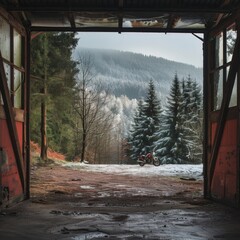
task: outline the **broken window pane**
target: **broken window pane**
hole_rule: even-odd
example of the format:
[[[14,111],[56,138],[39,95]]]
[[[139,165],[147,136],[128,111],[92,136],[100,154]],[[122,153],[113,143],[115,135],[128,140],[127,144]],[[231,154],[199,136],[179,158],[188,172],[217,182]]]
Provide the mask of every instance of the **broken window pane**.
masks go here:
[[[1,16],[0,18],[0,50],[3,58],[8,59],[6,60],[10,61],[10,26]]]
[[[237,106],[237,74],[236,76],[233,88],[231,97],[229,105],[229,107],[232,107]],[[229,67],[227,67],[227,77],[229,72]]]
[[[214,75],[214,81],[213,92],[214,90],[213,97],[213,110],[219,110],[221,107],[221,105],[223,97],[223,69],[216,71]]]
[[[235,26],[230,27],[232,28],[227,29],[226,36],[226,41],[227,47],[226,45],[227,52],[226,54],[227,58],[227,62],[230,62],[232,59],[233,52],[235,44],[235,43],[237,36],[237,31],[235,30]]]

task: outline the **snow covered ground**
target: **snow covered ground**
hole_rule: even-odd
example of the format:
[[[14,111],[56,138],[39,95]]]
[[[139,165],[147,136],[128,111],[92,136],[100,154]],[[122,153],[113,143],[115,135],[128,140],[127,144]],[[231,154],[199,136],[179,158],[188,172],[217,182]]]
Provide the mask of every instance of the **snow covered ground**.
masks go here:
[[[76,169],[87,171],[100,172],[113,174],[124,175],[150,176],[174,176],[186,178],[193,178],[197,180],[202,180],[203,176],[203,164],[190,165],[192,164],[167,164],[156,167],[152,165],[145,165],[143,168],[138,165],[125,165],[111,164],[107,165],[103,164],[89,164],[72,162],[64,163],[64,166]]]

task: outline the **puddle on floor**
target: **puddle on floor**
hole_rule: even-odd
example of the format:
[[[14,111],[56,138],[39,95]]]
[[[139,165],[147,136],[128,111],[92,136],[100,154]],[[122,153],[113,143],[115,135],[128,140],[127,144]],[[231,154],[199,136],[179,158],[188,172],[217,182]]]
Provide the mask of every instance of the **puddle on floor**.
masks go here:
[[[94,187],[92,186],[87,185],[83,185],[79,187],[82,189],[94,189]]]
[[[84,233],[79,235],[72,238],[70,239],[75,240],[85,240],[90,239],[103,238],[107,238],[108,236],[108,234],[100,232],[90,232],[88,233]]]

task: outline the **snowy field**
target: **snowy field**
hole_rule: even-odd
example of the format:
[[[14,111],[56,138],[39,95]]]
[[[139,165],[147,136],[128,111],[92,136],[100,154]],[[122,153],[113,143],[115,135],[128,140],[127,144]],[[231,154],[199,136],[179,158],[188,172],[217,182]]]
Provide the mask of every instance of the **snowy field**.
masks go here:
[[[125,165],[111,164],[107,165],[103,164],[88,164],[71,162],[69,163],[65,163],[64,166],[76,169],[93,172],[100,172],[112,174],[125,175],[150,176],[174,176],[186,178],[193,178],[197,180],[203,180],[203,164],[190,165],[192,164],[167,164],[156,167],[152,165],[145,165],[143,168],[138,165]]]

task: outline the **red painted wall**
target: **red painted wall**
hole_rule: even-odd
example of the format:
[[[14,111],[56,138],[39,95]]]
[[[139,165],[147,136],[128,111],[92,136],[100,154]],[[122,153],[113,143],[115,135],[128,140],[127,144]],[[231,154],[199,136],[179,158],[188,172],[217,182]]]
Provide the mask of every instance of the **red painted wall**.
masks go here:
[[[2,119],[0,119],[0,146],[3,150],[3,155],[2,153],[3,158],[0,163],[1,176],[2,178],[1,180],[3,188],[8,189],[8,194],[3,201],[7,204],[8,201],[12,202],[22,197],[23,193],[23,192],[19,176],[16,162],[8,131],[8,126],[7,128],[6,120]],[[21,150],[22,152],[23,142],[23,123],[21,122],[16,122],[16,124],[20,145]]]
[[[236,202],[237,182],[237,120],[228,120],[224,129],[224,132],[217,159],[215,171],[214,173],[211,191],[214,198],[223,200],[234,204]],[[217,123],[212,123],[212,137],[211,141],[213,146],[214,137],[216,131]]]

